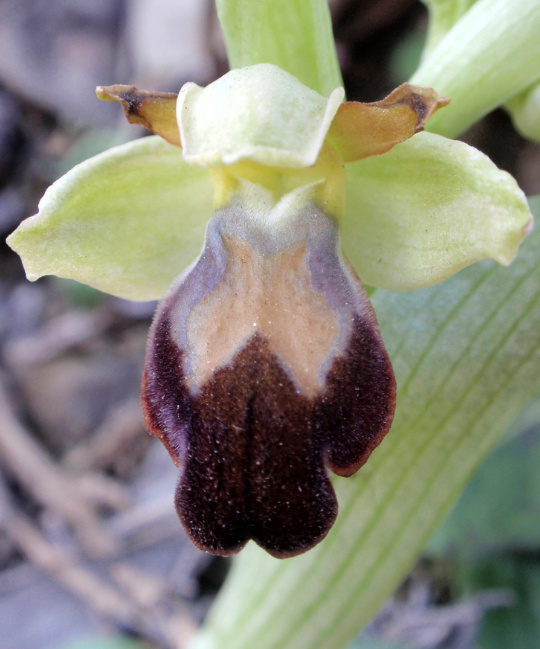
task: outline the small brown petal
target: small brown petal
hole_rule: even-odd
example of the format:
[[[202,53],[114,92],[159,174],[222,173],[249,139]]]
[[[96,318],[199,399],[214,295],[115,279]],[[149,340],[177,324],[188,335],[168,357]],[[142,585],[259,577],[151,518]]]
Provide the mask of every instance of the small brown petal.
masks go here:
[[[175,499],[178,514],[191,540],[203,550],[224,555],[235,553],[251,538],[275,557],[291,557],[311,548],[326,536],[337,515],[337,502],[326,467],[342,476],[350,476],[365,462],[391,426],[395,402],[395,380],[371,304],[358,278],[340,255],[337,224],[313,204],[307,205],[303,219],[281,236],[250,223],[239,203],[218,211],[209,223],[204,251],[192,270],[182,278],[160,305],[149,338],[142,396],[148,429],[163,441],[182,471]]]
[[[176,117],[176,108],[177,94],[173,93],[138,90],[135,86],[125,85],[115,85],[106,87],[98,86],[95,91],[100,100],[118,101],[123,104],[125,115],[129,122],[133,124],[139,124],[156,134],[162,137],[170,143],[177,146],[181,146],[181,141],[179,129]]]
[[[432,89],[412,85],[405,83],[398,87],[383,100],[371,103],[347,102],[340,106],[328,132],[327,139],[338,151],[346,163],[387,152],[395,145],[408,139],[423,129],[426,122],[436,110],[449,104],[450,99],[441,96]]]

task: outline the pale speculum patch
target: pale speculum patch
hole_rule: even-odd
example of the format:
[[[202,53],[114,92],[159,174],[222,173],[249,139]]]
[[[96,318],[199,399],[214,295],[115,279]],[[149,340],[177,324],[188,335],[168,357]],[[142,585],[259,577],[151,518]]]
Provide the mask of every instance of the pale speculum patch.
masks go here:
[[[262,254],[247,241],[230,235],[223,235],[223,243],[228,252],[228,265],[223,279],[213,291],[193,308],[187,320],[187,336],[191,365],[191,373],[188,380],[190,387],[195,390],[205,383],[216,369],[229,364],[251,336],[258,332],[267,340],[269,351],[274,354],[290,372],[291,377],[303,396],[314,397],[324,386],[324,373],[321,369],[331,354],[338,351],[339,320],[337,311],[330,306],[324,292],[315,290],[307,261],[307,240],[286,247],[274,254]]]

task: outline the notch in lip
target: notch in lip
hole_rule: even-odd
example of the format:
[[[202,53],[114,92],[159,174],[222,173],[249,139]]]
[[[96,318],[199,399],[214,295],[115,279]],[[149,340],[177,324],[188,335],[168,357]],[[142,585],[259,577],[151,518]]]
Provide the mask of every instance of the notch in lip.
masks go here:
[[[334,361],[323,393],[313,400],[299,394],[277,358],[269,350],[268,342],[259,334],[254,334],[229,365],[218,370],[194,397],[182,377],[182,353],[172,340],[168,323],[156,329],[154,341],[159,352],[147,366],[143,396],[148,425],[163,441],[180,464],[182,471],[175,499],[179,516],[190,538],[199,548],[217,554],[228,555],[239,551],[250,538],[275,557],[295,556],[311,548],[326,536],[337,515],[337,503],[326,467],[343,476],[351,475],[363,464],[388,430],[392,418],[395,387],[390,365],[371,329],[357,320],[347,353]],[[156,375],[162,376],[157,386]]]

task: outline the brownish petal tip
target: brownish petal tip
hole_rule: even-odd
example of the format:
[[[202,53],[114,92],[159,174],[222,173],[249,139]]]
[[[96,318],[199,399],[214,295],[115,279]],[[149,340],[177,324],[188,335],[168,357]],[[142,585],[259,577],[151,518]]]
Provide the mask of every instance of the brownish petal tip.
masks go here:
[[[351,162],[375,155],[380,155],[424,129],[424,125],[434,112],[450,103],[450,99],[442,96],[432,89],[405,83],[398,87],[383,100],[371,103],[347,102],[341,105],[333,121],[327,137],[340,154],[345,162]]]
[[[96,95],[100,100],[115,101],[122,103],[126,117],[130,123],[141,125],[176,146],[181,146],[181,141],[179,129],[176,118],[176,108],[177,94],[173,93],[138,90],[135,86],[129,85],[116,84],[111,86],[97,86]]]

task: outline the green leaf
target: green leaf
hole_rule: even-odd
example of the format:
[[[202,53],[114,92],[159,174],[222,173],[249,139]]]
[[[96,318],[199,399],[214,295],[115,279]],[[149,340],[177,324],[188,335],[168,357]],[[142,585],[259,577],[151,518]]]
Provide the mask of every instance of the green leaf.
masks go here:
[[[301,82],[326,97],[337,87],[343,85],[336,52],[327,0],[217,0],[217,10],[224,36],[231,69],[262,63],[270,63],[278,66],[297,77]]]
[[[498,556],[491,560],[470,564],[464,568],[461,577],[470,592],[486,589],[503,589],[510,599],[509,606],[498,608],[488,611],[483,621],[477,644],[479,649],[537,649],[540,635],[540,566],[537,561],[529,560],[525,557],[511,556]]]
[[[514,258],[531,218],[525,196],[509,174],[498,169],[487,157],[468,145],[428,133],[420,133],[382,156],[372,157],[347,166],[347,204],[345,217],[341,226],[344,251],[363,281],[372,286],[396,290],[406,290],[428,286],[444,280],[470,264],[489,257],[507,265]]]
[[[433,117],[427,125],[427,130],[451,137],[456,136],[487,113],[527,88],[540,79],[540,2],[536,0],[478,0],[430,52],[412,78],[411,83],[432,87],[438,92],[452,98],[452,104]]]
[[[438,554],[450,552],[469,559],[477,559],[489,553],[502,550],[533,551],[540,546],[540,453],[540,420],[534,430],[530,430],[497,449],[480,468],[466,488],[452,513],[435,535],[428,547],[428,552]]]
[[[507,444],[515,438],[526,433],[531,433],[536,430],[540,430],[540,393],[520,414],[506,433],[501,443],[501,445]]]
[[[207,170],[189,165],[183,160],[181,150],[154,136],[125,144],[105,152],[78,165],[52,185],[41,200],[38,214],[24,221],[8,239],[8,243],[22,258],[28,278],[32,281],[49,274],[77,280],[100,290],[132,300],[148,300],[160,298],[174,280],[201,252],[205,229],[213,208],[213,188]]]
[[[355,478],[334,480],[341,508],[337,521],[327,538],[313,550],[297,558],[281,561],[272,559],[251,544],[241,554],[200,635],[191,649],[337,649],[345,646],[375,613],[401,581],[441,518],[446,514],[472,473],[501,436],[511,420],[540,389],[540,232],[528,238],[517,261],[509,270],[487,262],[470,268],[437,287],[408,293],[376,292],[374,303],[398,382],[398,406],[392,431]],[[540,214],[540,199],[534,200],[535,210]]]

